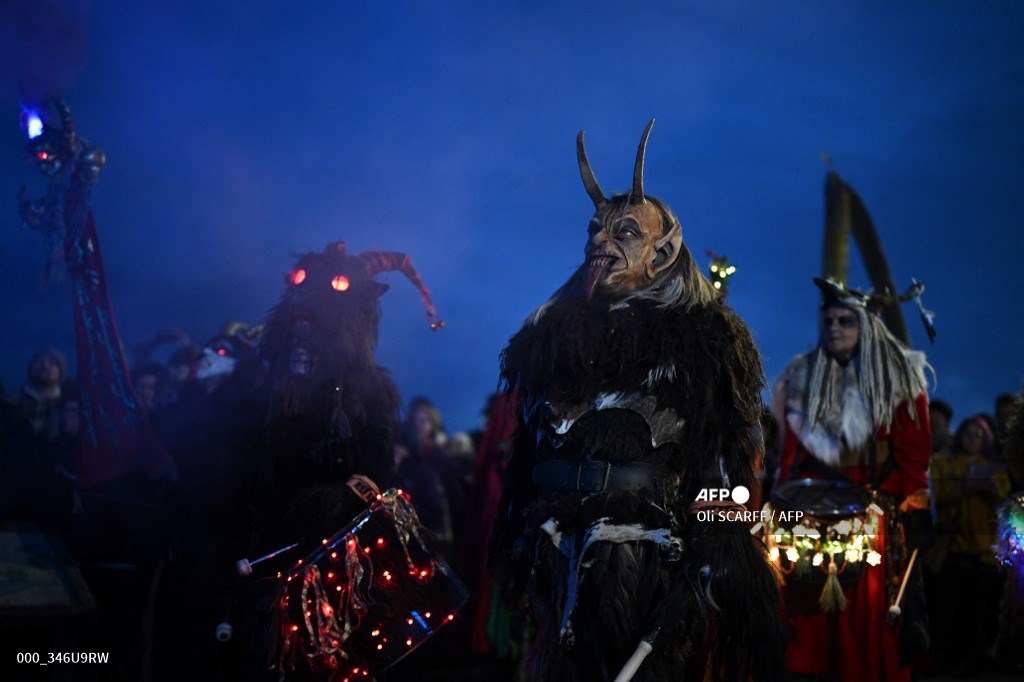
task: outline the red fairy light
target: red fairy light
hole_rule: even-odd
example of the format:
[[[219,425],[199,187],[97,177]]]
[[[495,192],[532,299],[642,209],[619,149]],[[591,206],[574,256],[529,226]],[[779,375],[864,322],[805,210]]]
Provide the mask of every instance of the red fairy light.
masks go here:
[[[381,537],[377,539],[376,543],[378,547],[383,547],[385,544],[385,539]]]
[[[371,635],[372,637],[376,637],[379,636],[380,632],[380,630],[378,629],[373,629],[375,630],[371,631]]]
[[[383,644],[378,644],[377,646],[377,650],[379,651],[383,649]]]
[[[350,284],[349,280],[346,276],[342,275],[338,275],[332,279],[331,286],[337,291],[345,291],[349,288]]]
[[[412,625],[414,622],[415,621],[411,618],[407,619],[407,625]]]
[[[342,586],[338,585],[336,589],[339,592],[343,591],[342,590]]]
[[[294,624],[291,626],[291,630],[292,632],[296,632],[299,630],[299,626]]]
[[[292,274],[291,279],[292,284],[297,286],[303,282],[306,278],[306,271],[300,268],[295,270]]]
[[[406,645],[408,646],[411,646],[413,642],[412,638],[408,638],[406,641]]]
[[[355,548],[356,542],[354,539],[349,539],[347,542],[347,546],[351,548]]]
[[[332,559],[337,559],[337,552],[332,552],[330,556],[331,556]]]
[[[327,578],[329,579],[333,579],[335,574],[334,573],[329,571],[327,574]]]
[[[322,544],[325,545],[329,544],[328,543],[328,538],[327,540],[326,538],[322,540]]]
[[[363,670],[362,675],[364,676],[368,676],[369,674],[368,670]]]
[[[455,614],[449,614],[447,617],[447,621],[451,621],[454,620],[455,616]]]
[[[372,549],[368,546],[364,548],[364,552],[365,554],[369,554],[371,550]]]
[[[425,612],[425,618],[430,618],[431,616],[431,612]]]

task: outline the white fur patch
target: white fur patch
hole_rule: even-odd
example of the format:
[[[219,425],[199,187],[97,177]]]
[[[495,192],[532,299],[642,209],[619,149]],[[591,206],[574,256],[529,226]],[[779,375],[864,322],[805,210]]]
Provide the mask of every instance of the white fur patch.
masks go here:
[[[558,524],[554,517],[550,518],[541,525],[542,530],[549,534],[552,542],[556,547],[560,546],[562,538],[562,534],[558,529]]]
[[[615,393],[603,393],[597,396],[596,400],[594,402],[594,409],[599,411],[606,409],[612,409],[625,402],[626,395],[617,392]]]
[[[662,381],[674,382],[676,375],[676,369],[674,364],[661,365],[649,371],[647,377],[643,383],[646,387],[651,387],[656,383]]]
[[[849,448],[853,450],[860,449],[873,434],[872,421],[862,394],[856,387],[847,385],[844,391],[842,419],[841,424],[841,431]]]

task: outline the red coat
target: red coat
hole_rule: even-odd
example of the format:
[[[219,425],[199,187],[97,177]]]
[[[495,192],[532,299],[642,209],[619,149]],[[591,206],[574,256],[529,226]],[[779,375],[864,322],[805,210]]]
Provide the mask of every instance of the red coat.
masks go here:
[[[903,403],[898,407],[889,426],[879,429],[876,434],[876,441],[888,441],[890,452],[889,457],[895,459],[895,465],[879,487],[883,491],[893,494],[901,498],[928,487],[927,470],[932,451],[927,396],[922,392],[914,401],[916,421]],[[813,457],[800,442],[797,434],[793,432],[787,422],[785,426],[785,436],[780,455],[779,483],[788,480],[792,469],[807,457]],[[839,472],[848,477],[852,483],[867,485],[873,477],[867,467],[837,467]],[[878,470],[884,466],[880,462]]]
[[[817,602],[822,586],[791,582],[783,589],[783,610],[790,637],[786,653],[786,667],[791,671],[844,682],[861,682],[867,680],[883,682],[910,681],[910,669],[899,662],[898,630],[886,622],[888,603],[884,562],[878,566],[865,566],[864,573],[857,582],[843,587],[848,603],[846,609],[837,613],[822,612]],[[875,439],[888,442],[894,465],[878,488],[902,498],[928,486],[926,473],[931,453],[931,440],[926,396],[922,393],[914,402],[917,418],[915,422],[904,404],[899,407],[889,427],[879,429]],[[780,482],[788,479],[791,471],[796,472],[804,457],[812,457],[786,423],[786,433],[780,457]],[[868,484],[872,478],[866,466],[836,468],[853,483]],[[880,537],[878,550],[884,554],[886,538]]]

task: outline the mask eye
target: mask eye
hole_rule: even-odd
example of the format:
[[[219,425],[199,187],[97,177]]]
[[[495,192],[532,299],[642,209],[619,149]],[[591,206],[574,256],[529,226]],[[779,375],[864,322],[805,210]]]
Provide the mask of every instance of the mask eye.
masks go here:
[[[306,278],[306,271],[300,268],[293,271],[290,277],[290,283],[297,286],[302,283]]]
[[[350,287],[350,282],[348,278],[343,275],[338,275],[332,279],[331,286],[337,291],[345,291]]]
[[[44,161],[48,159],[49,157],[48,153],[44,151],[39,151],[36,155],[38,160]]]
[[[227,354],[227,350],[223,348],[221,348],[216,350],[217,355],[222,356],[228,355]]]

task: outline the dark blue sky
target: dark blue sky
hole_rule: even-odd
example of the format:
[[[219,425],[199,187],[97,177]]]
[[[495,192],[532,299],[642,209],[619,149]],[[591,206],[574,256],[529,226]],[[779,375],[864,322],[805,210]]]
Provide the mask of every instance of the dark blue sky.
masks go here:
[[[545,300],[579,263],[591,208],[575,167],[574,137],[584,127],[595,172],[606,191],[627,189],[637,142],[649,117],[658,118],[648,148],[645,188],[676,209],[690,248],[706,266],[705,248],[726,254],[738,268],[729,298],[756,334],[770,379],[815,341],[816,291],[810,279],[820,272],[825,149],[872,212],[899,287],[915,277],[926,283],[925,303],[937,312],[938,343],[927,351],[940,381],[935,395],[952,403],[959,417],[990,408],[997,393],[1017,390],[1024,375],[1021,189],[1024,179],[1024,6],[1018,2],[671,2],[653,3],[256,1],[107,2],[11,0],[0,11],[0,301],[0,375],[9,391],[18,385],[32,350],[53,343],[74,354],[68,288],[41,291],[43,240],[18,222],[15,192],[36,177],[21,163],[16,79],[26,72],[61,83],[82,134],[104,148],[109,159],[93,202],[122,336],[129,347],[160,328],[179,325],[201,343],[230,318],[258,322],[277,299],[294,255],[343,239],[356,251],[378,248],[409,252],[449,326],[431,334],[415,291],[399,274],[388,276],[378,360],[391,369],[405,400],[420,393],[435,399],[452,429],[470,428],[497,379],[497,354],[525,315]],[[52,23],[60,8],[65,21],[43,38],[25,29],[40,15]],[[906,309],[915,343],[926,342],[914,311]],[[858,264],[850,283],[867,286]]]

